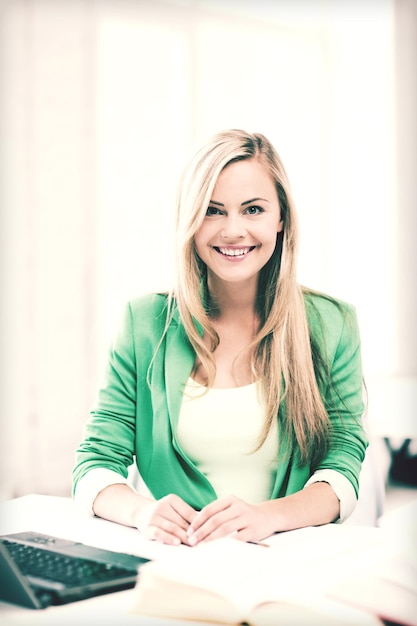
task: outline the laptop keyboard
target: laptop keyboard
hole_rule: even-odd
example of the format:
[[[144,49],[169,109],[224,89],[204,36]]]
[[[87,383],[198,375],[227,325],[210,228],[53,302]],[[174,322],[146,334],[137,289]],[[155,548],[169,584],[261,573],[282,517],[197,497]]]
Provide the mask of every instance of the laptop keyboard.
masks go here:
[[[103,582],[107,580],[123,579],[132,575],[132,571],[124,568],[83,558],[59,554],[37,546],[32,546],[15,542],[10,540],[3,540],[3,543],[24,575],[32,579],[49,581],[63,587],[74,587],[91,583]]]

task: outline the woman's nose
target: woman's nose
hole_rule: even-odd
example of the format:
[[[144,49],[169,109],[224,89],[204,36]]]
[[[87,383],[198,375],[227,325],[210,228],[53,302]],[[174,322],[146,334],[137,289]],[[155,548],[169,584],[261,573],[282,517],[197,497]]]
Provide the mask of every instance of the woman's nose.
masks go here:
[[[221,233],[224,238],[233,239],[245,237],[244,236],[248,233],[242,219],[240,216],[227,216],[226,220],[223,226]]]

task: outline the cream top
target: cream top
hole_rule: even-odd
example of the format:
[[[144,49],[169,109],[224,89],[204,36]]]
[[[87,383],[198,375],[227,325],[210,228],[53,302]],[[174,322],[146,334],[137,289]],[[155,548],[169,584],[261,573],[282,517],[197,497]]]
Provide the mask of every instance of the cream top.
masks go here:
[[[254,452],[265,418],[265,404],[262,399],[260,386],[256,383],[236,388],[212,388],[208,390],[189,377],[184,394],[176,435],[180,447],[210,481],[218,496],[233,494],[250,503],[255,503],[270,499],[276,473],[278,453],[278,441],[277,424],[274,425],[262,447]]]

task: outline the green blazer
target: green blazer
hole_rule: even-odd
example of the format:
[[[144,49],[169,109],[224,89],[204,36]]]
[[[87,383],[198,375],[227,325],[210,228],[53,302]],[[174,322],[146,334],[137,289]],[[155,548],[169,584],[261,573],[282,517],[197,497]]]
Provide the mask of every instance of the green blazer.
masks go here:
[[[151,493],[158,499],[170,493],[177,494],[197,510],[216,498],[216,493],[208,480],[182,451],[176,439],[176,433],[184,386],[192,370],[195,355],[176,311],[155,357],[155,349],[162,337],[166,319],[167,295],[151,294],[136,299],[127,304],[119,330],[110,349],[104,385],[99,393],[97,403],[86,424],[84,437],[77,450],[73,478],[73,493],[80,478],[91,469],[101,467],[111,469],[126,478],[129,466],[136,460],[139,471]],[[354,308],[345,303],[332,301],[322,296],[310,294],[305,296],[307,314],[310,331],[330,364],[333,381],[338,391],[337,407],[329,413],[333,426],[333,441],[329,452],[316,468],[311,465],[301,466],[296,462],[296,454],[279,461],[271,499],[281,497],[299,491],[316,469],[329,468],[338,471],[348,479],[358,494],[358,479],[367,444],[361,420],[364,407],[362,397],[362,376],[359,333]],[[326,384],[321,390],[325,403],[329,398],[330,390]]]

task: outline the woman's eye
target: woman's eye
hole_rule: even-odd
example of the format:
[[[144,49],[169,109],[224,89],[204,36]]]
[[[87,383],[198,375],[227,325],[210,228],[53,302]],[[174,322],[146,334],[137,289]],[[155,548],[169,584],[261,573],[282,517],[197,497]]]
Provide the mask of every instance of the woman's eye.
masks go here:
[[[246,209],[246,213],[250,215],[256,215],[261,213],[265,210],[261,207],[257,206],[251,206]]]
[[[215,207],[209,206],[206,211],[206,216],[220,215],[221,214],[221,210],[219,208]]]

